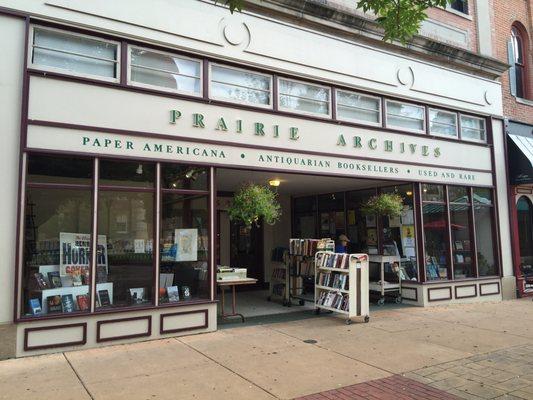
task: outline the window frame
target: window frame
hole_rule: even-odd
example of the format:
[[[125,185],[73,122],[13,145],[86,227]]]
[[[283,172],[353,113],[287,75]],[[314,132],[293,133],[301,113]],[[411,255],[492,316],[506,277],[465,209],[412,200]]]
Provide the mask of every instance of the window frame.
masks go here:
[[[528,40],[527,33],[520,23],[516,22],[511,25],[511,40],[514,53],[519,49],[521,53],[522,59],[521,63],[517,61],[517,54],[514,55],[513,65],[515,70],[514,77],[516,91],[514,97],[522,99],[529,99],[529,68],[527,46],[528,48]],[[520,89],[522,92],[520,97],[518,94],[518,89],[519,87],[517,79],[518,75],[516,71],[521,70],[522,83],[521,81]],[[515,39],[519,39],[520,43]]]
[[[435,136],[448,138],[452,138],[459,139],[459,122],[458,113],[456,112],[435,108],[428,106],[428,131],[430,135]],[[455,135],[453,136],[440,133],[436,132],[432,132],[431,127],[432,123],[431,118],[431,111],[435,111],[447,114],[454,115],[455,119]],[[437,122],[437,124],[449,126],[453,126],[453,125],[441,122]]]
[[[199,59],[192,57],[185,56],[171,52],[159,50],[147,47],[140,46],[132,44],[127,44],[126,49],[127,53],[126,84],[130,86],[163,91],[197,97],[203,97],[204,81],[204,71],[202,59]],[[197,78],[188,75],[178,74],[177,75],[184,76],[190,77],[194,79],[199,79],[200,85],[199,91],[198,93],[181,90],[139,82],[132,80],[132,69],[131,54],[133,49],[137,49],[168,56],[186,60],[198,62],[200,74]],[[176,75],[168,71],[155,68],[143,67],[138,68],[142,68]]]
[[[426,112],[427,106],[418,104],[385,98],[384,107],[384,113],[385,127],[389,129],[393,129],[402,131],[407,132],[421,134],[426,134],[427,129]],[[423,126],[421,130],[407,128],[396,126],[390,126],[388,119],[388,103],[394,103],[398,104],[403,105],[403,104],[423,109],[423,114],[422,118]],[[391,116],[402,118],[415,120],[420,121],[420,120],[414,118],[401,116],[394,114]]]
[[[121,75],[122,47],[120,41],[105,39],[96,35],[85,34],[57,28],[40,25],[31,25],[29,32],[27,63],[28,68],[67,75],[90,79],[115,83],[120,83],[121,79]],[[60,68],[40,65],[33,62],[35,30],[41,30],[61,33],[67,35],[90,39],[112,44],[116,46],[116,60],[109,60],[102,58],[87,56],[60,50],[47,49],[48,50],[81,57],[89,59],[94,59],[114,63],[115,75],[117,76],[113,78],[92,74],[82,73]]]
[[[488,141],[487,126],[485,118],[459,113],[459,138],[464,141],[474,142],[475,143],[482,143],[486,144]],[[463,127],[463,123],[462,121],[463,117],[468,118],[474,119],[482,121],[483,125],[483,129],[482,130],[475,128]],[[477,139],[465,137],[463,135],[463,129],[469,129],[474,130],[479,132],[483,132],[484,135],[484,139]]]
[[[459,15],[470,16],[470,9],[468,0],[464,0],[463,3],[466,7],[466,12],[464,11],[462,11],[452,7],[452,4],[450,3],[447,4],[445,9],[448,11],[452,11],[453,12],[461,14]]]
[[[327,85],[322,85],[298,79],[289,78],[281,76],[278,76],[276,80],[277,99],[278,107],[278,111],[286,113],[298,114],[310,116],[323,119],[328,119],[333,120],[332,113],[332,87]],[[328,110],[328,114],[322,114],[306,111],[297,110],[290,108],[283,107],[280,100],[281,96],[284,96],[300,98],[311,101],[325,103],[325,101],[317,100],[310,98],[298,96],[288,95],[280,92],[280,88],[282,80],[296,83],[305,85],[318,87],[327,89],[329,93]]]
[[[274,99],[273,100],[274,92],[273,88],[274,86],[274,75],[238,67],[232,66],[217,62],[209,62],[208,71],[208,98],[213,100],[254,107],[265,109],[273,109]],[[219,67],[236,71],[241,71],[245,73],[254,74],[261,76],[268,77],[270,84],[270,90],[256,89],[252,88],[213,80],[213,67]],[[229,86],[241,87],[246,89],[265,92],[269,92],[269,104],[252,103],[250,102],[231,99],[221,97],[213,96],[212,91],[212,82],[214,82]]]
[[[383,107],[382,108],[383,101],[380,96],[376,96],[370,95],[355,91],[352,91],[345,89],[334,88],[335,104],[335,112],[337,120],[372,126],[383,126],[383,117],[382,113]],[[372,122],[356,119],[344,117],[339,117],[339,106],[338,93],[341,92],[358,95],[369,98],[378,100],[378,122]],[[351,106],[340,104],[344,107],[347,107],[353,109],[374,112],[374,110],[370,110],[358,107]]]

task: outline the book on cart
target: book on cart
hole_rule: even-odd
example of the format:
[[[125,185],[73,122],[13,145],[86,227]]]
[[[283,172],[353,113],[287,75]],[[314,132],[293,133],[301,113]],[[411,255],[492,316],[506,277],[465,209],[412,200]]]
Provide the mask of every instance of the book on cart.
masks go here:
[[[362,317],[365,322],[369,322],[369,267],[367,254],[349,254],[320,251],[315,254],[315,309],[317,314],[322,310],[340,313],[346,317],[346,323],[350,323],[354,317]]]

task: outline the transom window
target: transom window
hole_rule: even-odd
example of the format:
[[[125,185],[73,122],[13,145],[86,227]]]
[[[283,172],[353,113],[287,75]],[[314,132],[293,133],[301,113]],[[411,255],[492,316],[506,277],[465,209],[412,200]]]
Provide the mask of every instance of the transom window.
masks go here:
[[[431,135],[439,135],[453,137],[457,137],[457,115],[456,113],[440,110],[429,108],[429,127]]]
[[[172,54],[135,47],[129,47],[129,59],[130,65],[129,80],[132,85],[147,87],[156,87],[165,90],[196,95],[200,95],[202,89],[201,76],[202,66],[201,61],[179,56],[172,55]]]
[[[272,101],[272,76],[224,66],[212,64],[210,77],[210,97],[221,100],[267,107],[271,107]]]
[[[30,64],[37,68],[61,72],[67,72],[75,75],[95,77],[102,79],[117,81],[119,77],[119,71],[118,67],[119,53],[118,43],[98,39],[90,36],[70,33],[54,29],[34,27],[33,32]]]
[[[486,135],[485,120],[481,118],[474,117],[463,115],[461,115],[461,138],[467,140],[475,141],[479,141],[486,142]]]
[[[336,90],[337,113],[337,117],[344,120],[361,122],[367,124],[381,125],[381,99],[378,97],[363,95],[359,93],[340,90]]]
[[[279,107],[281,110],[292,111],[305,114],[309,114],[323,116],[329,116],[331,113],[331,93],[330,88],[322,86],[309,84],[301,82],[280,78],[279,81]]]
[[[425,120],[424,116],[425,112],[425,107],[411,104],[387,100],[386,102],[387,116],[386,120],[387,122],[387,127],[392,127],[404,130],[418,132],[423,132],[425,128]]]

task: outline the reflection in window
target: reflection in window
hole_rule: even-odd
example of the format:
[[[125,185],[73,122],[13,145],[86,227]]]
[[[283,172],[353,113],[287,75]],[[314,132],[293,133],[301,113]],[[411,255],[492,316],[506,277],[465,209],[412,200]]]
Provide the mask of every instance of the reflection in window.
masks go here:
[[[448,269],[449,271],[448,256],[448,232],[446,208],[444,204],[427,203],[429,204],[423,204],[423,220],[425,256],[426,279],[430,280],[449,279]]]
[[[200,94],[201,90],[201,61],[176,56],[168,53],[157,52],[134,47],[130,47],[130,78],[133,83],[160,87],[174,91],[195,94]]]
[[[471,230],[470,205],[466,204],[462,204],[450,203],[450,210],[451,229],[452,239],[452,249],[454,269],[454,278],[459,279],[471,277],[475,277],[474,263],[471,240],[470,241]]]
[[[377,97],[368,96],[353,92],[338,90],[336,91],[337,101],[337,118],[346,120],[367,123],[379,124],[381,120],[381,99]]]
[[[427,184],[422,184],[422,201],[440,202],[444,202],[444,186],[440,185]]]
[[[161,303],[170,303],[209,298],[208,263],[208,219],[209,215],[208,208],[208,197],[204,195],[185,195],[170,193],[164,193],[162,200],[162,214],[160,256],[159,298]]]
[[[430,133],[436,135],[441,135],[453,137],[457,137],[457,114],[455,113],[444,111],[443,110],[429,109],[429,121]]]
[[[474,207],[475,229],[476,235],[477,255],[479,276],[493,276],[498,274],[497,265],[496,266],[494,247],[494,226],[492,216],[492,207],[489,207],[475,204]]]
[[[241,103],[246,103],[262,105],[271,105],[271,86],[272,80],[271,76],[251,72],[217,65],[211,65],[211,74],[210,97],[220,99]]]
[[[23,315],[34,316],[89,311],[90,307],[89,289],[90,277],[91,224],[92,220],[91,190],[50,189],[46,188],[27,188],[25,211],[23,290]]]
[[[401,196],[403,200],[403,209],[401,215],[397,217],[383,217],[383,254],[388,255],[399,255],[401,258],[400,275],[403,280],[418,280],[417,259],[417,251],[415,221],[413,194],[413,184],[406,184],[398,186],[381,188],[381,193],[395,193]]]
[[[281,109],[296,111],[313,114],[326,115],[330,115],[330,89],[326,87],[297,82],[284,79],[279,79],[279,104]]]
[[[118,48],[116,44],[84,36],[72,34],[60,31],[40,28],[34,28],[32,56],[32,64],[36,66],[48,67],[85,75],[91,75],[108,78],[118,78],[118,73],[117,69],[118,61]]]
[[[485,121],[480,118],[472,117],[461,115],[461,138],[463,139],[477,141],[486,141]]]
[[[387,113],[387,127],[394,127],[409,130],[422,132],[424,129],[424,123],[425,119],[424,116],[425,110],[423,106],[418,106],[410,104],[391,101],[386,101]]]
[[[100,191],[98,202],[98,234],[105,237],[108,256],[108,266],[97,266],[96,281],[100,286],[97,291],[97,308],[102,309],[113,307],[135,306],[151,304],[153,297],[153,254],[154,208],[154,194],[150,192]]]

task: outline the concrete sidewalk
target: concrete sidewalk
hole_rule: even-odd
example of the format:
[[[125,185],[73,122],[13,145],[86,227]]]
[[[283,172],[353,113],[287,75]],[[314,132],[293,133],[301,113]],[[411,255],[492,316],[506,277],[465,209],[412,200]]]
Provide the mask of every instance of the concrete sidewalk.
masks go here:
[[[330,316],[274,324],[223,329],[214,333],[21,359],[0,362],[0,399],[258,399],[288,399],[316,394],[308,398],[380,398],[341,388],[380,387],[374,382],[404,382],[410,382],[428,397],[409,396],[406,391],[396,395],[390,393],[382,398],[440,398],[423,389],[424,385],[447,393],[449,398],[477,399],[482,398],[533,399],[533,305],[531,298],[497,303],[459,305],[427,309],[410,307],[373,312],[369,324],[345,325],[342,319]]]

